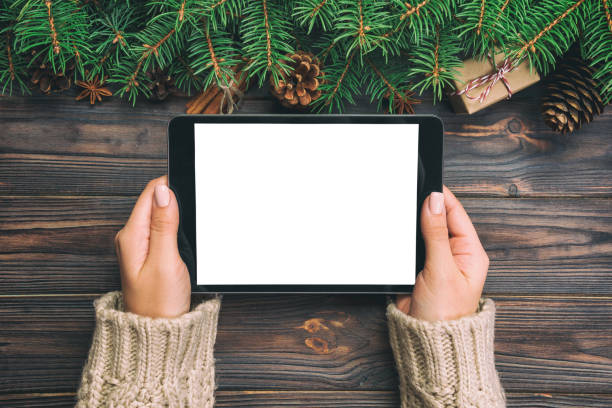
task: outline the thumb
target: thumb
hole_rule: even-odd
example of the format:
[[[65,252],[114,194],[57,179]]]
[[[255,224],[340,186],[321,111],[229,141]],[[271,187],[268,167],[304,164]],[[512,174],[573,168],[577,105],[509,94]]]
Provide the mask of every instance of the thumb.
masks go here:
[[[425,270],[433,272],[444,271],[452,259],[452,252],[450,246],[449,233],[447,225],[446,212],[443,193],[437,192],[432,192],[426,199],[423,204],[421,214],[421,231],[424,239],[426,255],[425,266]]]
[[[169,261],[175,260],[178,253],[177,235],[179,223],[179,218],[178,205],[173,192],[164,184],[159,184],[155,186],[152,206],[150,230],[149,252],[148,259],[153,261],[159,265],[168,265]]]

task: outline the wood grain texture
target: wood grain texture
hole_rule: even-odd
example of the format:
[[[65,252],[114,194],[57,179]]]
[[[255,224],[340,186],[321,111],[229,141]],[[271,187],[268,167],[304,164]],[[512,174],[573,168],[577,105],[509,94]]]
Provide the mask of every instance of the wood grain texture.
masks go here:
[[[491,259],[491,265],[486,287],[487,292],[520,294],[575,293],[607,295],[612,293],[612,282],[607,278],[612,272],[612,199],[533,199],[465,198],[463,202],[472,218]],[[127,219],[137,197],[88,197],[57,198],[50,197],[0,198],[0,279],[2,283],[0,294],[73,293],[99,293],[120,288],[114,252],[113,237]]]
[[[363,408],[397,408],[399,404],[399,394],[394,391],[248,391],[217,391],[215,407],[238,407],[247,408],[264,407],[269,408],[276,407],[309,408],[313,407],[324,408],[344,408],[348,407]],[[522,394],[508,393],[507,398],[507,407],[512,408],[554,408],[575,407],[608,408],[612,405],[612,395],[571,395],[534,393],[536,394]],[[73,407],[76,400],[75,394],[11,394],[0,397],[0,405],[6,408],[48,408]]]
[[[215,352],[220,391],[258,390],[395,390],[397,382],[388,340],[384,309],[386,298],[382,296],[262,296],[225,295],[223,303]],[[503,297],[496,299],[498,310],[496,325],[496,359],[504,387],[510,392],[611,393],[612,378],[612,298]],[[74,392],[77,388],[82,366],[86,358],[93,327],[92,297],[84,296],[29,297],[0,298],[0,393]]]
[[[165,173],[167,120],[184,112],[185,98],[174,97],[164,104],[141,102],[134,109],[126,102],[116,98],[93,108],[74,101],[71,95],[47,97],[0,97],[0,190],[0,194],[11,195],[136,195],[147,180]],[[547,128],[540,118],[539,98],[540,86],[536,85],[514,96],[511,101],[501,102],[473,115],[455,115],[445,103],[432,106],[429,98],[417,108],[417,113],[431,113],[439,115],[445,123],[445,182],[461,195],[513,197],[544,196],[612,196],[612,165],[609,138],[612,125],[612,114],[609,110],[574,136],[557,135]],[[253,90],[239,110],[244,113],[283,112],[274,101],[266,97],[266,90]],[[349,107],[347,111],[355,113],[374,113],[376,107],[363,98],[359,98],[356,106]]]
[[[496,359],[511,407],[612,407],[612,296],[612,186],[611,109],[574,135],[562,136],[551,132],[540,119],[539,84],[472,116],[455,115],[445,102],[432,107],[430,97],[415,110],[439,115],[445,123],[445,182],[460,196],[475,223],[492,261],[485,291],[497,294]],[[111,237],[126,220],[135,199],[148,180],[166,172],[166,128],[168,119],[184,111],[185,98],[172,98],[166,103],[139,102],[136,108],[117,98],[94,107],[73,101],[74,93],[58,97],[0,97],[0,407],[71,407],[93,329],[92,295],[120,287]],[[220,384],[216,406],[267,407],[398,407],[396,374],[388,345],[383,296],[224,296],[216,354]],[[266,96],[266,89],[250,91],[242,106],[242,113],[286,112]],[[360,97],[348,113],[375,113],[375,106]]]

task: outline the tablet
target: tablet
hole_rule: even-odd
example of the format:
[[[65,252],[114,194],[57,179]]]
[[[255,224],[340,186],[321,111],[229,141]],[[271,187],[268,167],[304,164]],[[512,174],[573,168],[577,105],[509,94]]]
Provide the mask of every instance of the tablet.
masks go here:
[[[419,226],[419,215],[422,202],[431,191],[442,191],[443,126],[438,117],[407,115],[189,115],[171,119],[168,132],[168,164],[169,184],[176,195],[180,207],[179,251],[190,272],[194,292],[402,293],[411,291],[424,262],[424,249]]]

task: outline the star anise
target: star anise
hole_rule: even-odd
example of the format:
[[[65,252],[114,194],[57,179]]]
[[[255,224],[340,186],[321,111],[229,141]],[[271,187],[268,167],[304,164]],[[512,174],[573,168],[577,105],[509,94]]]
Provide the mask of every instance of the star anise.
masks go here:
[[[97,75],[90,81],[76,81],[76,85],[80,87],[85,88],[75,99],[78,101],[89,96],[90,100],[90,104],[94,105],[96,101],[102,101],[102,96],[112,96],[112,92],[107,88],[103,87],[104,83],[104,78],[101,82]]]
[[[413,99],[414,92],[409,90],[404,90],[403,92],[399,91],[393,92],[393,100],[392,102],[393,112],[397,114],[414,114],[413,105],[421,103],[418,99]],[[385,98],[389,99],[391,95],[391,91],[387,91],[384,96]]]

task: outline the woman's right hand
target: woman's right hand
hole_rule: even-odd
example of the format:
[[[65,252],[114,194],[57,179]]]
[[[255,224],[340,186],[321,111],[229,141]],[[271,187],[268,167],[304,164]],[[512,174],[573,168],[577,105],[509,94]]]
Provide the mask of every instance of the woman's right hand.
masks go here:
[[[397,305],[400,310],[418,319],[430,321],[451,320],[476,313],[488,270],[489,260],[474,227],[462,205],[449,189],[444,186],[443,193],[435,192],[425,199],[421,213],[421,229],[425,243],[426,257],[424,268],[417,277],[412,295],[397,295]]]

